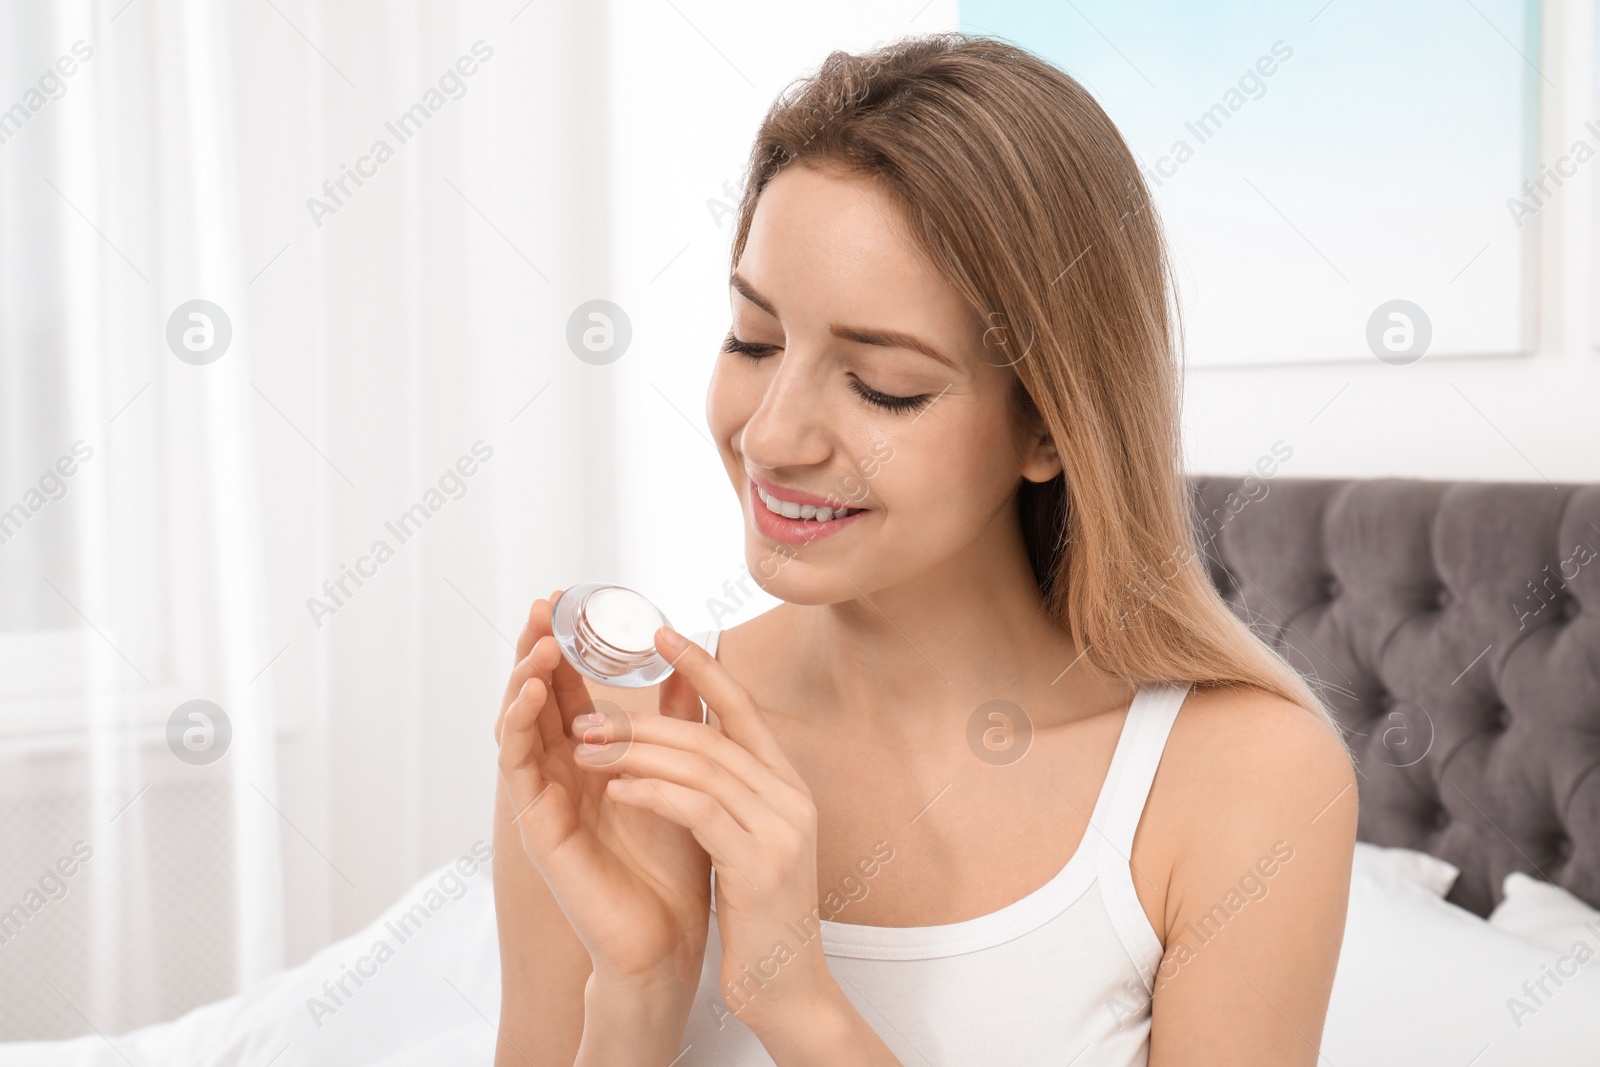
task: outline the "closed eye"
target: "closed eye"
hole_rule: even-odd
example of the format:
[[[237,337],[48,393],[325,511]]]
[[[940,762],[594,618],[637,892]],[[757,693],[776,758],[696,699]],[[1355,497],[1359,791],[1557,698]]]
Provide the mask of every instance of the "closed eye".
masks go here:
[[[866,402],[883,410],[899,413],[908,413],[922,408],[930,399],[927,393],[910,396],[901,396],[883,393],[868,386],[852,373],[849,377],[850,388]],[[739,339],[730,331],[722,347],[722,351],[740,354],[754,361],[759,361],[778,351],[781,346],[748,342]]]
[[[756,360],[766,357],[776,350],[779,346],[746,342],[739,339],[730,332],[723,346],[723,351],[741,354]]]
[[[902,413],[914,411],[925,405],[930,398],[926,393],[912,396],[900,396],[882,393],[873,389],[852,374],[850,378],[851,388],[868,403],[888,411]]]

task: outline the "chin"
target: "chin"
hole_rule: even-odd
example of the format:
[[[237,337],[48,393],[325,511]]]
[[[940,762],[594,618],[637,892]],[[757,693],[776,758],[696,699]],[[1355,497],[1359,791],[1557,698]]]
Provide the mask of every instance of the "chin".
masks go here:
[[[811,606],[844,602],[859,595],[838,566],[800,559],[790,548],[753,536],[746,541],[746,565],[750,574],[765,593],[787,603]]]

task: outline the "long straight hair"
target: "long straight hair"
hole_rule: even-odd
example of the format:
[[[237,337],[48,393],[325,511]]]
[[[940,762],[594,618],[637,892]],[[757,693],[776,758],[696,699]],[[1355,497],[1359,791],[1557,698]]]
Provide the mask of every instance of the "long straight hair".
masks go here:
[[[952,32],[904,38],[863,54],[832,52],[816,72],[789,85],[766,112],[751,151],[730,259],[736,265],[745,247],[758,197],[782,167],[795,163],[872,179],[896,203],[923,251],[984,324],[985,359],[1014,368],[1013,409],[1020,423],[1047,428],[1064,466],[1063,473],[1045,484],[1020,480],[1017,499],[1020,524],[1044,606],[1098,668],[1134,685],[1166,681],[1257,686],[1312,711],[1341,735],[1330,710],[1299,672],[1236,617],[1208,578],[1182,462],[1178,311],[1161,226],[1135,160],[1110,119],[1080,84],[1047,61],[1001,39]]]

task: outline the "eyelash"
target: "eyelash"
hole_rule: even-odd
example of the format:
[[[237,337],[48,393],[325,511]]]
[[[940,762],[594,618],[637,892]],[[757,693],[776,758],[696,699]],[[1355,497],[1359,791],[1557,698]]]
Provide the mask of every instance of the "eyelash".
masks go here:
[[[849,385],[864,401],[883,410],[895,413],[910,413],[923,407],[930,400],[927,394],[903,397],[881,393],[868,387],[852,374]],[[723,346],[723,351],[740,354],[753,361],[757,361],[771,354],[778,346],[742,341],[730,333]]]

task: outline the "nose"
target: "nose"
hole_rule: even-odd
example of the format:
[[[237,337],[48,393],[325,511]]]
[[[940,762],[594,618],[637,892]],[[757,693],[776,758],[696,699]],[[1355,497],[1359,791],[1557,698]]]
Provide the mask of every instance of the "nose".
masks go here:
[[[828,422],[832,412],[826,393],[825,372],[818,360],[808,360],[804,354],[791,347],[779,358],[778,366],[768,379],[760,401],[741,431],[741,450],[751,464],[767,470],[816,465],[825,462],[831,453],[832,429]]]

